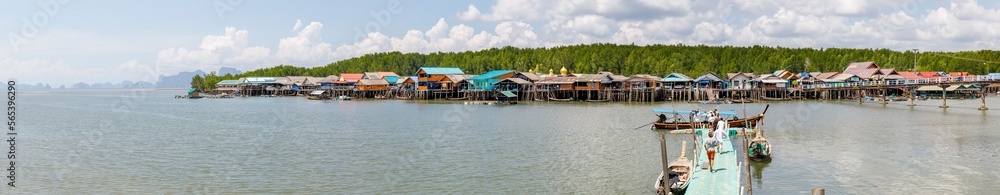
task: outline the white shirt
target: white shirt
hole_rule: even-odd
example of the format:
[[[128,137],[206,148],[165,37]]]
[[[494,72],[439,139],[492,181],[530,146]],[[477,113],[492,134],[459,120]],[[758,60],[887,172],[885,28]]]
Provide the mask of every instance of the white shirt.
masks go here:
[[[728,138],[728,134],[727,130],[716,130],[714,134],[714,138],[721,142]]]

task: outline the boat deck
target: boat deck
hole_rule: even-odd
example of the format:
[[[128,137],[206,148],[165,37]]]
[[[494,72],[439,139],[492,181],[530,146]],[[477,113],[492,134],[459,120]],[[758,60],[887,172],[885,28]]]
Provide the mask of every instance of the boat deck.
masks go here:
[[[703,148],[703,140],[708,138],[707,133],[700,133],[698,157],[694,172],[685,194],[725,194],[729,195],[736,194],[740,194],[741,190],[740,179],[743,170],[737,165],[737,158],[738,152],[734,151],[735,148],[732,141],[735,137],[736,132],[740,131],[742,128],[729,128],[730,139],[724,140],[721,149],[715,155],[715,162],[714,167],[717,171],[713,173],[708,169],[707,164],[708,161],[706,152]],[[707,129],[699,129],[699,132],[708,132]],[[704,163],[706,169],[701,169]]]

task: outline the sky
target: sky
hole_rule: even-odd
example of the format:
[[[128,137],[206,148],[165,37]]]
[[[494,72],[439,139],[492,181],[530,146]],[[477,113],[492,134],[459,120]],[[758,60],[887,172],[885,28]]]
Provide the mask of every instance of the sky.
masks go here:
[[[108,0],[102,1],[41,0],[37,1],[0,1],[0,64],[0,77],[16,79],[22,83],[45,83],[70,86],[74,83],[120,82],[124,80],[155,82],[159,75],[172,75],[182,71],[217,70],[221,67],[233,67],[244,71],[284,64],[307,67],[322,66],[335,61],[377,52],[397,51],[422,53],[477,50],[504,46],[527,47],[546,47],[592,43],[649,44],[695,44],[748,46],[886,48],[894,50],[949,51],[996,49],[1000,46],[1000,1],[952,0],[837,0],[815,1],[791,0],[591,0],[539,1],[535,0],[455,1],[372,0],[366,1],[298,1],[210,0],[138,1]]]

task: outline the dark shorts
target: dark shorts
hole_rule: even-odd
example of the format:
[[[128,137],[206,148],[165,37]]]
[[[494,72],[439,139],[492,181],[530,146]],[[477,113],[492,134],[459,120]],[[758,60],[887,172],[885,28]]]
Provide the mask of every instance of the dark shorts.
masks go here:
[[[707,155],[708,159],[714,159],[715,155],[715,149],[708,149],[707,151]]]

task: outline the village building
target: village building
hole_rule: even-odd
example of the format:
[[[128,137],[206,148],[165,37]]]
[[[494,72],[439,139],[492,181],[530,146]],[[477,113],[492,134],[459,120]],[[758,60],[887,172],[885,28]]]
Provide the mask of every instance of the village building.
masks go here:
[[[446,75],[462,75],[466,74],[459,68],[443,67],[421,67],[416,73],[418,85],[417,90],[419,91],[436,90],[454,88],[454,86],[449,84],[457,83],[457,81],[448,80],[449,83],[443,83],[449,85],[443,87],[441,81],[445,79]]]
[[[683,74],[674,72],[667,75],[661,80],[662,86],[671,89],[690,89],[693,84],[693,79]]]
[[[754,80],[756,76],[752,73],[744,73],[740,72],[738,73],[728,73],[727,78],[729,79],[729,83],[730,89],[754,89]]]

